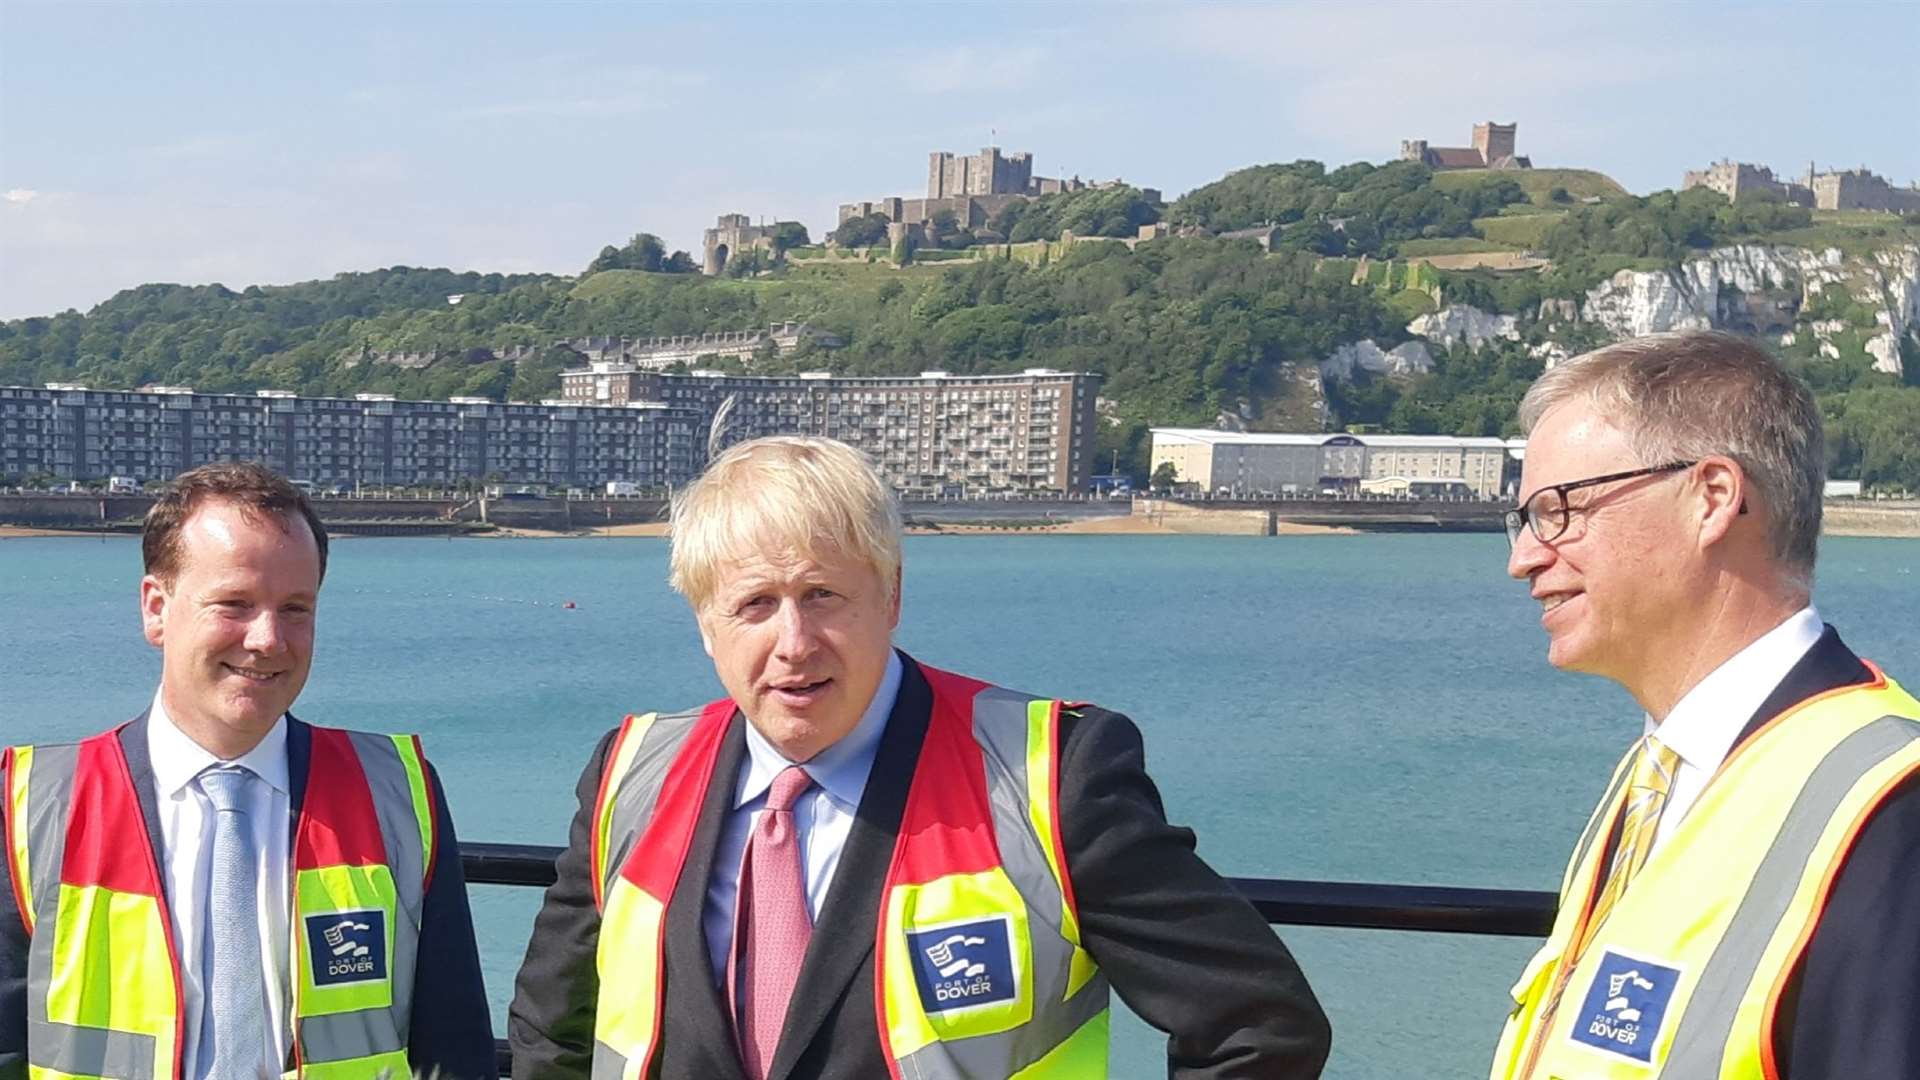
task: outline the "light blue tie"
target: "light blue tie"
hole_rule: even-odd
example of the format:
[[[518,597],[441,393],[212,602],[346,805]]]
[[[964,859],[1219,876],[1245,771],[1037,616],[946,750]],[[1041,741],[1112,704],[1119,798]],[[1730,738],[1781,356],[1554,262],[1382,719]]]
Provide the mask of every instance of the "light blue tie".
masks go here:
[[[200,1075],[208,1080],[256,1080],[258,1070],[251,1067],[269,1033],[265,1013],[257,908],[257,858],[246,808],[246,796],[255,776],[245,767],[215,767],[201,774],[199,783],[215,810],[206,942],[202,965],[203,1015],[197,1061]]]

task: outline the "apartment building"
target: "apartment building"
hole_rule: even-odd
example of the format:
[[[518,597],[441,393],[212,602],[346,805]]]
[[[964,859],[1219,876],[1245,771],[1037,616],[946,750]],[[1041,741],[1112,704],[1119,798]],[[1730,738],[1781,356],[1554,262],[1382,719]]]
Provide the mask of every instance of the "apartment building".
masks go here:
[[[596,486],[615,479],[655,487],[684,482],[704,463],[705,416],[653,401],[617,408],[494,403],[477,397],[438,401],[397,401],[391,395],[365,394],[352,398],[303,398],[277,390],[248,395],[199,394],[183,387],[104,392],[70,384],[51,384],[43,389],[0,387],[0,477],[22,478],[41,473],[61,479],[94,480],[113,475],[160,481],[210,461],[259,460],[295,479],[326,485],[452,486],[464,478],[559,486]]]
[[[454,485],[463,479],[595,488],[614,479],[653,488],[689,482],[703,467],[717,417],[722,446],[771,434],[816,434],[841,439],[870,454],[896,488],[912,494],[972,494],[1085,491],[1089,485],[1098,376],[1036,369],[1018,375],[957,377],[934,371],[907,378],[747,377],[709,371],[670,375],[607,361],[563,376],[563,398],[537,404],[493,402],[480,398],[404,402],[383,394],[311,399],[272,389],[251,394],[199,394],[181,386],[110,392],[57,382],[41,389],[0,387],[0,479],[41,474],[82,481],[118,476],[157,481],[211,460],[261,460],[292,478],[329,485]]]
[[[893,486],[908,494],[1086,491],[1090,483],[1098,375],[1037,368],[1010,375],[959,376],[935,371],[900,377],[844,377],[818,372],[789,377],[742,376],[704,369],[680,376],[647,371],[616,361],[562,373],[562,402],[585,404],[653,400],[714,416],[730,398],[733,402],[722,422],[724,445],[770,434],[817,434],[845,441],[870,455]]]

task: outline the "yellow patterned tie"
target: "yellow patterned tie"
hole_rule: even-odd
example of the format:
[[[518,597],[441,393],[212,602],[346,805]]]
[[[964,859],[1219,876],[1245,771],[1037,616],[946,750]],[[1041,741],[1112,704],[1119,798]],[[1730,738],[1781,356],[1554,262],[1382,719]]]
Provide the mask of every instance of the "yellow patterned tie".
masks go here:
[[[1678,755],[1649,734],[1644,737],[1629,785],[1615,852],[1604,884],[1573,955],[1577,958],[1584,950],[1644,863],[1654,843],[1656,832],[1679,765]]]

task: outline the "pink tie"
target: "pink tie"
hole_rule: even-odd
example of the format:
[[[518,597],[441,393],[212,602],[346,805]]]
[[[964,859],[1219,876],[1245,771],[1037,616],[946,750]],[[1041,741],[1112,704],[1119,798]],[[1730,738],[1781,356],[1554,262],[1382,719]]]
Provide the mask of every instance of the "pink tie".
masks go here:
[[[748,841],[736,903],[734,956],[739,959],[739,972],[730,971],[729,986],[743,1060],[749,1080],[763,1080],[767,1076],[810,938],[811,923],[792,808],[799,796],[812,786],[812,780],[800,766],[789,766],[774,778],[767,802]]]

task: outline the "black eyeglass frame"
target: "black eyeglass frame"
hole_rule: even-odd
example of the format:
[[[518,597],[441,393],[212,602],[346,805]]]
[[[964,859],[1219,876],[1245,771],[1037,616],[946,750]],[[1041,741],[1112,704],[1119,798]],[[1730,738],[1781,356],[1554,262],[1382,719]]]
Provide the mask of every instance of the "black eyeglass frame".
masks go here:
[[[1573,508],[1567,503],[1567,495],[1573,491],[1602,484],[1688,469],[1698,464],[1698,460],[1686,460],[1541,487],[1525,497],[1514,508],[1503,512],[1503,523],[1510,546],[1515,545],[1522,529],[1530,529],[1541,543],[1552,543],[1565,533],[1571,524]],[[1541,494],[1555,492],[1559,502],[1559,527],[1549,535],[1544,535],[1538,518],[1527,509]]]

